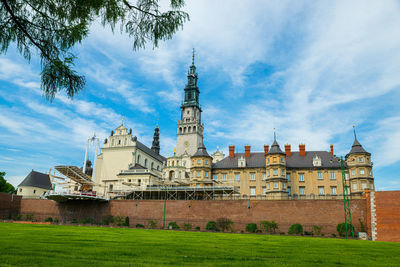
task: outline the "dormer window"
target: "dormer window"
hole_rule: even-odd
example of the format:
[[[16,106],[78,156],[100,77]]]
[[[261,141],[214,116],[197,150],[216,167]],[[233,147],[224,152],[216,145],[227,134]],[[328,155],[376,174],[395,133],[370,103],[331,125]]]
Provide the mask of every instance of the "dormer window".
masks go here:
[[[246,165],[246,160],[242,155],[238,160],[238,166],[241,167],[245,167]]]
[[[359,159],[359,162],[363,162],[363,158],[361,157],[357,158]]]
[[[313,159],[313,166],[320,167],[322,164],[321,159],[317,154]]]

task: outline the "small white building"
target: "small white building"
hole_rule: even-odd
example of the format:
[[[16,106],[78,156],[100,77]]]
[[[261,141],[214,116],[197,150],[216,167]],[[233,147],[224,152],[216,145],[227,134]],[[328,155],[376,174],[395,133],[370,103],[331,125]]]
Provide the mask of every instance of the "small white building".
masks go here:
[[[17,195],[19,195],[23,197],[24,198],[39,198],[45,193],[52,189],[52,186],[49,175],[32,170],[20,184],[18,185],[17,190]]]

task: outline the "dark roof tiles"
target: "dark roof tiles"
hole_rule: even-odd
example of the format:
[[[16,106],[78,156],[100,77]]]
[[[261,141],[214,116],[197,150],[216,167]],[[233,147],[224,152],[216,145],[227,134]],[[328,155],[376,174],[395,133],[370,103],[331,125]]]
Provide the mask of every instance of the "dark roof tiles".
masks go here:
[[[49,190],[52,188],[52,184],[51,184],[49,175],[43,173],[37,172],[32,170],[26,177],[18,186],[18,187],[25,186],[36,187]]]
[[[341,168],[340,162],[337,158],[326,151],[307,151],[305,156],[301,156],[298,152],[292,152],[290,157],[286,157],[286,168],[291,168]],[[265,156],[263,152],[252,152],[249,158],[245,158],[246,160],[246,168],[265,168],[266,164],[265,160]],[[216,163],[214,163],[212,167],[215,169],[229,169],[238,168],[238,160],[240,157],[244,157],[244,153],[236,153],[234,158],[227,157],[220,161]],[[313,166],[313,160],[316,155],[321,159],[321,166]]]
[[[359,140],[355,139],[353,144],[352,147],[352,148],[348,154],[348,155],[351,154],[358,154],[363,153],[370,154],[370,153],[366,151],[358,141]]]
[[[162,162],[166,161],[166,158],[155,152],[142,143],[136,140],[136,146],[141,150],[145,152],[156,159]]]

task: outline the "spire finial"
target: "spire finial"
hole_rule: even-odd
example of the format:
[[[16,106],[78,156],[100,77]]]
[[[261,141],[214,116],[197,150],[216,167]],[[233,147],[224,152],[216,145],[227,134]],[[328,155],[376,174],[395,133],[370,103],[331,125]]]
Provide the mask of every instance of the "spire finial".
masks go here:
[[[351,126],[353,127],[354,136],[355,140],[356,138],[357,140],[356,135],[355,125]]]
[[[124,123],[124,119],[125,120],[122,116],[121,120],[121,124],[123,127]]]
[[[276,129],[274,127],[274,141],[276,141]]]
[[[193,47],[192,54],[192,65],[194,65],[195,49]]]

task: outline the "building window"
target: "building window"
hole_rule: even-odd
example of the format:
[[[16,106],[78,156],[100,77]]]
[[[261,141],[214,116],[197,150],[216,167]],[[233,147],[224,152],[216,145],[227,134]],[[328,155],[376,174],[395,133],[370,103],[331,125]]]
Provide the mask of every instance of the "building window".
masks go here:
[[[270,170],[268,170],[267,172],[268,178],[270,175]]]
[[[361,188],[364,189],[368,188],[367,183],[366,182],[362,182],[361,184]]]
[[[270,159],[268,157],[267,162],[270,163]]]
[[[305,195],[305,187],[299,187],[300,196],[301,195]]]
[[[263,173],[263,180],[266,180],[266,175],[267,174]]]
[[[290,181],[290,173],[287,173],[286,176],[287,180]]]
[[[349,174],[347,173],[345,173],[345,179],[348,180],[349,178]]]
[[[372,176],[372,172],[373,171],[369,170],[369,176]]]
[[[276,182],[275,181],[274,186],[275,189],[278,188],[278,182]]]
[[[252,173],[251,174],[250,180],[254,181],[255,179],[255,175],[256,174]]]
[[[262,187],[262,191],[263,195],[266,195],[266,187]]]
[[[270,189],[270,183],[267,183],[267,187],[269,191]]]
[[[357,183],[353,183],[353,190],[357,190]]]
[[[288,195],[291,195],[291,187],[288,187]]]
[[[129,184],[131,181],[131,179],[128,179]]]
[[[202,164],[201,163],[201,160],[198,160],[198,165]]]
[[[206,170],[205,175],[205,177],[208,177],[208,172]]]
[[[75,186],[74,189],[74,191],[78,191],[78,186]]]
[[[154,169],[154,162],[152,162],[151,165],[151,169]]]
[[[21,189],[20,187],[19,192],[22,192],[22,188]]]
[[[239,174],[235,174],[235,180],[238,181],[239,181]]]
[[[337,195],[337,192],[336,187],[331,187],[331,194],[333,195]]]
[[[319,186],[318,189],[319,196],[320,195],[324,195],[324,187],[323,186]]]
[[[360,172],[361,175],[364,175],[365,172],[364,169],[361,169]]]
[[[121,143],[121,140],[118,140],[118,145],[122,144]]]
[[[217,180],[217,175],[215,173],[213,176],[214,181],[215,180]]]
[[[370,183],[370,187],[373,191],[374,187],[373,183]]]
[[[335,180],[335,173],[333,172],[331,172],[330,175],[331,180]]]
[[[281,157],[281,163],[285,162],[284,161],[283,157],[282,159]]]
[[[141,186],[141,179],[138,179],[138,186]]]
[[[223,174],[222,178],[223,182],[224,180],[225,182],[227,177],[226,174]]]
[[[207,165],[208,164],[208,160],[205,160],[205,164]]]
[[[109,187],[109,191],[112,191],[113,189],[113,184],[110,184]]]
[[[201,175],[200,171],[197,171],[197,177],[200,177]]]
[[[282,170],[282,176],[286,175],[285,174],[285,170]]]
[[[352,176],[355,176],[355,170],[352,170]]]
[[[363,162],[363,158],[361,157],[357,158],[359,159],[359,162]]]
[[[33,190],[33,194],[36,194],[36,190]]]
[[[300,182],[304,182],[304,174],[299,174],[299,180]]]
[[[318,179],[321,180],[322,180],[322,172],[318,172]]]
[[[277,176],[278,174],[278,170],[276,169],[274,169],[274,176]]]
[[[250,187],[250,194],[251,196],[255,196],[256,194],[256,188],[254,187]]]
[[[138,155],[137,162],[139,165],[140,163],[140,155]]]
[[[286,188],[286,184],[284,183],[282,185],[284,190]]]

